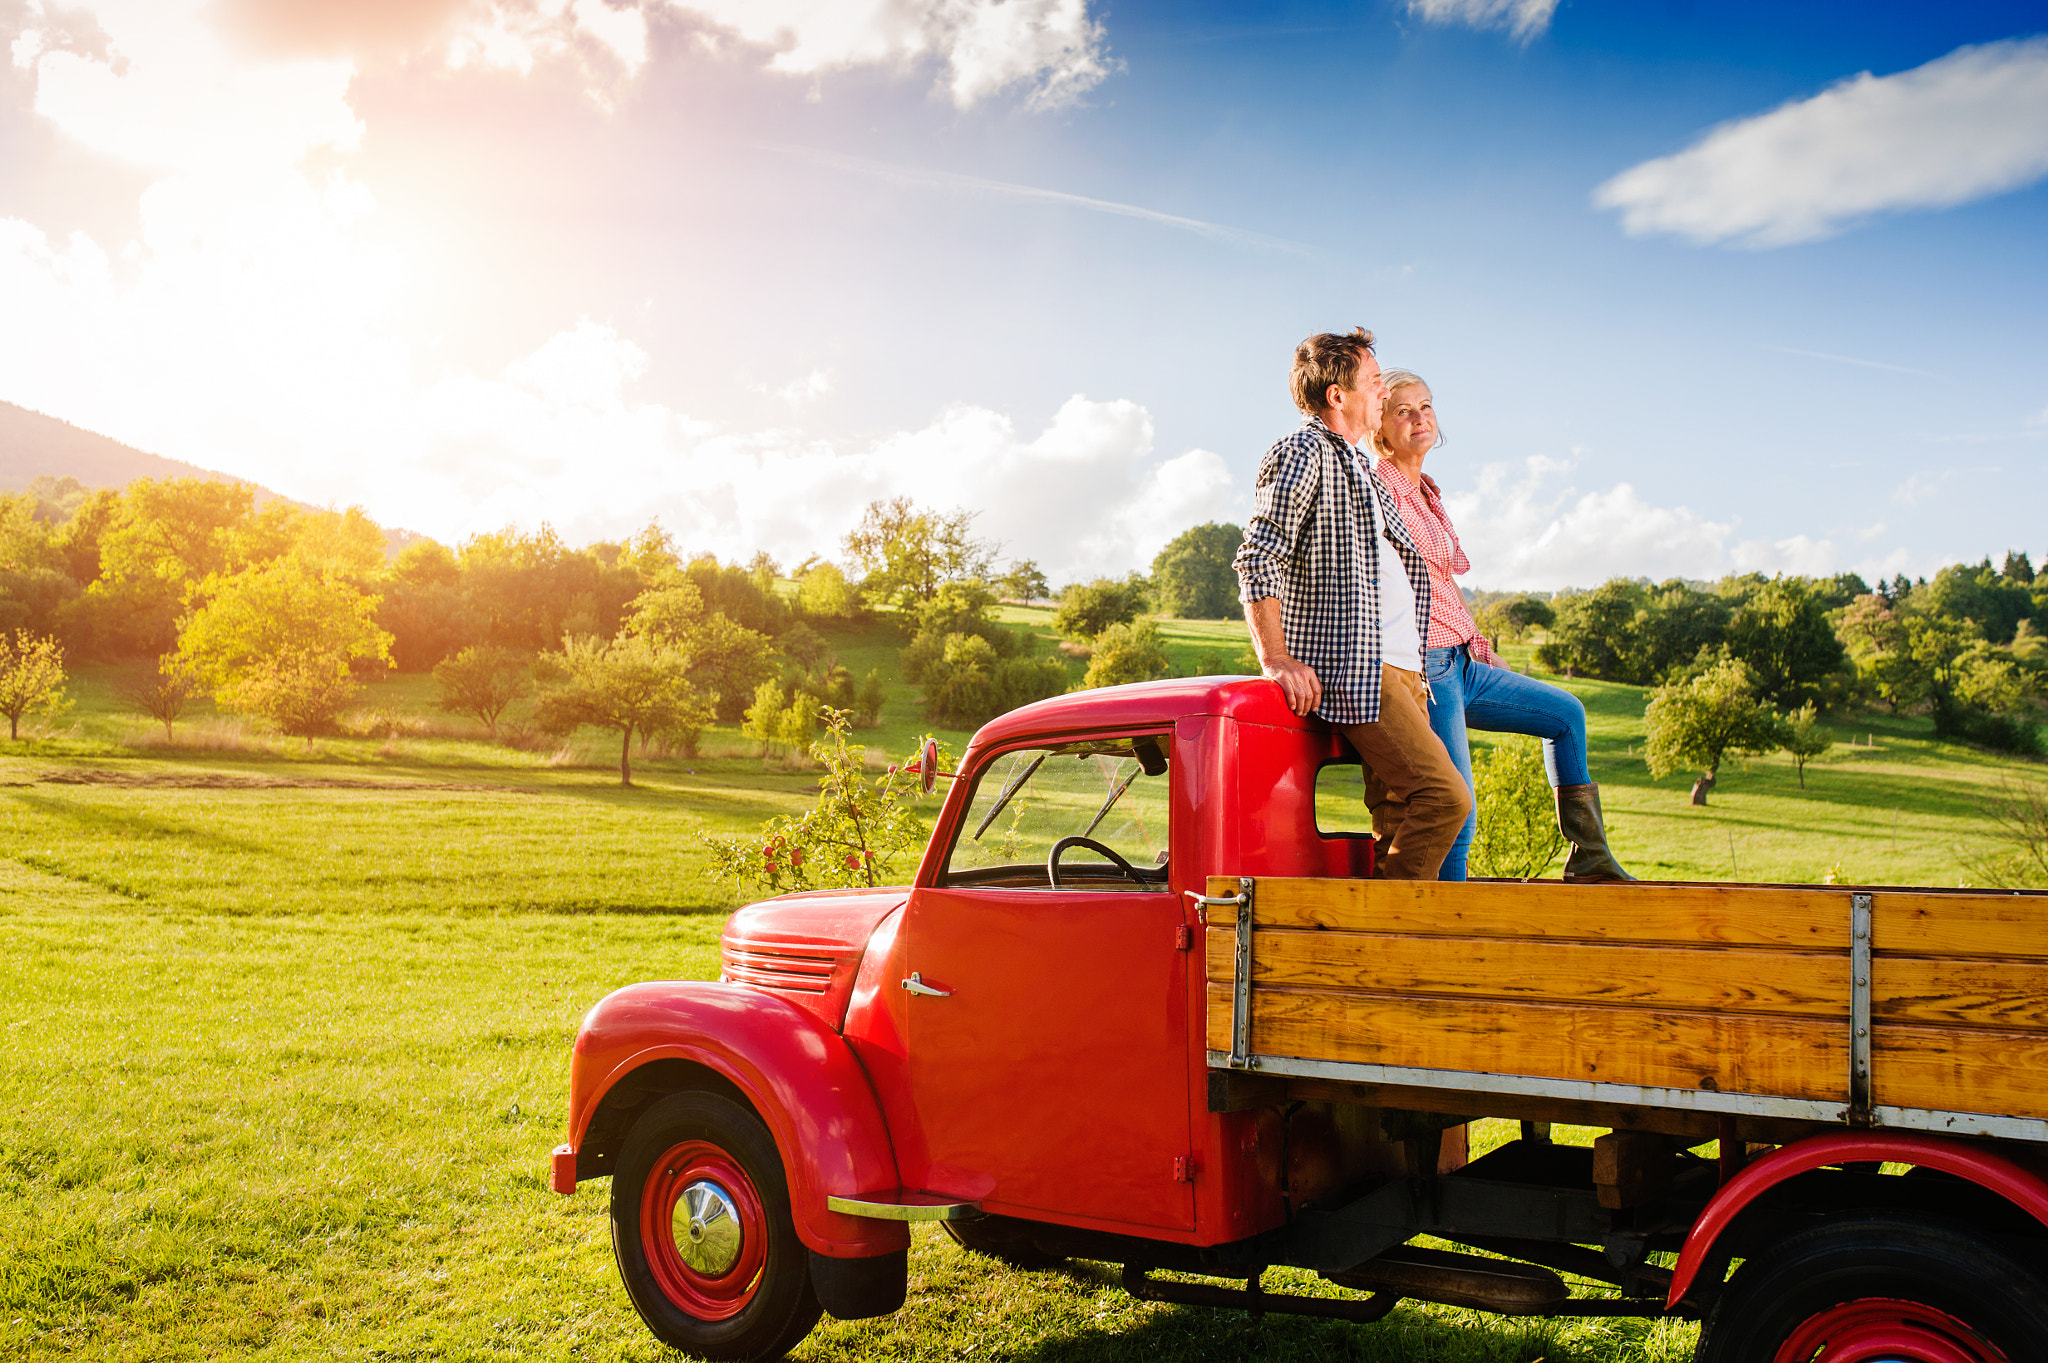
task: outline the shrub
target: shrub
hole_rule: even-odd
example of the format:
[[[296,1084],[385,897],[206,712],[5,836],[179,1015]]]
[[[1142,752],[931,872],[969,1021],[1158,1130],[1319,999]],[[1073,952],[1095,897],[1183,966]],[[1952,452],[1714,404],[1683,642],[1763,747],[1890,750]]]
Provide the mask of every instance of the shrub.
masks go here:
[[[1541,876],[1564,850],[1565,840],[1557,825],[1555,801],[1537,741],[1517,736],[1503,736],[1488,751],[1473,756],[1473,780],[1479,820],[1470,853],[1471,870],[1481,876],[1525,879]]]
[[[925,665],[921,677],[927,717],[952,727],[975,728],[1001,713],[1066,690],[1069,679],[1065,668],[1057,659],[1026,656],[1002,657],[987,638],[977,635],[947,635],[939,655]]]
[[[1155,679],[1167,675],[1172,667],[1164,650],[1156,621],[1148,617],[1131,622],[1112,625],[1096,637],[1089,666],[1081,684],[1082,688],[1094,688]]]
[[[1052,622],[1054,629],[1071,640],[1090,641],[1111,625],[1130,622],[1144,610],[1147,602],[1147,585],[1143,577],[1134,573],[1121,581],[1106,578],[1069,586],[1062,591]]]

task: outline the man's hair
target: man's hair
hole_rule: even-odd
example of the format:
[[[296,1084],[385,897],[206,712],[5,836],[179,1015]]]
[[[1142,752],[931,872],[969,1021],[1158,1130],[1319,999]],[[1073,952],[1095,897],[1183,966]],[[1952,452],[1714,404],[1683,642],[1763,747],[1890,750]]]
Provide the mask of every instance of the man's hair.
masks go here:
[[[1354,386],[1362,357],[1374,351],[1375,341],[1372,333],[1361,327],[1349,334],[1323,333],[1310,336],[1296,346],[1290,377],[1291,392],[1298,408],[1306,414],[1320,416],[1329,409],[1326,399],[1329,386],[1335,384],[1347,391]]]

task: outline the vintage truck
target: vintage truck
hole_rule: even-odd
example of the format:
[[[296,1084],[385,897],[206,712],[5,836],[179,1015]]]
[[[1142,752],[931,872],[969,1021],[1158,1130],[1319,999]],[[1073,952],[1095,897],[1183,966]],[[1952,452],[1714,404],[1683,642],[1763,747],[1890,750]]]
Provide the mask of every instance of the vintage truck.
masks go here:
[[[597,1003],[574,1041],[569,1140],[553,1153],[554,1189],[608,1176],[615,1256],[632,1302],[658,1338],[707,1358],[774,1358],[800,1341],[819,1318],[884,1315],[903,1303],[910,1221],[935,1220],[961,1244],[1027,1268],[1075,1256],[1121,1265],[1126,1289],[1148,1300],[1375,1321],[1403,1298],[1527,1315],[1676,1315],[1705,1320],[1697,1358],[1715,1363],[2019,1362],[2048,1357],[2048,906],[2041,894],[1716,884],[1375,881],[1353,754],[1326,725],[1296,717],[1261,678],[1196,678],[1090,691],[1030,705],[985,725],[962,757],[912,886],[788,895],[738,910],[725,928],[720,980],[636,983]],[[1305,1268],[1334,1285],[1313,1293],[1264,1290],[1270,1267]],[[1465,1133],[1481,1117],[1516,1137],[1470,1159]],[[1606,1129],[1590,1148],[1550,1141],[1552,1122]]]

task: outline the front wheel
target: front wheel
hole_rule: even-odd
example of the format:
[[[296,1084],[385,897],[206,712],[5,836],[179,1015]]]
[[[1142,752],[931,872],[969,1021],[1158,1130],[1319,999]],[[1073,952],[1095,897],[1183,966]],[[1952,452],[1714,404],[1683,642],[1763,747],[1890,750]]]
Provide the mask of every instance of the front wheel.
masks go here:
[[[2024,1264],[1956,1224],[1900,1214],[1858,1214],[1838,1217],[1793,1234],[1739,1269],[1712,1311],[1699,1343],[1694,1363],[2026,1363],[2037,1358],[2048,1335],[2048,1284]]]
[[[794,1229],[786,1180],[771,1134],[753,1113],[728,1097],[708,1092],[686,1092],[658,1100],[635,1122],[625,1141],[613,1173],[610,1214],[615,1253],[630,1300],[651,1331],[664,1342],[702,1357],[724,1361],[779,1358],[809,1333],[821,1310],[810,1280],[807,1254]]]

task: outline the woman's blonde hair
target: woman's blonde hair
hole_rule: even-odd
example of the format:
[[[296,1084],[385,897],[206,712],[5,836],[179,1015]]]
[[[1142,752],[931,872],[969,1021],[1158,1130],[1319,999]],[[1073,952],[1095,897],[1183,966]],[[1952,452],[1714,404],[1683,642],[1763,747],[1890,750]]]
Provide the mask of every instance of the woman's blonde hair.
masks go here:
[[[1419,384],[1428,388],[1426,381],[1412,371],[1404,369],[1394,369],[1383,372],[1382,379],[1387,401],[1391,402],[1395,392],[1402,388]],[[1374,431],[1371,438],[1375,451],[1383,454],[1388,452],[1381,431]],[[1443,429],[1439,419],[1437,446],[1445,443]]]

